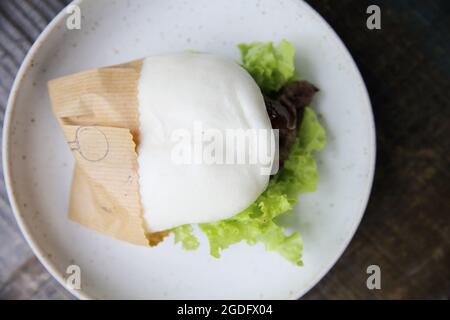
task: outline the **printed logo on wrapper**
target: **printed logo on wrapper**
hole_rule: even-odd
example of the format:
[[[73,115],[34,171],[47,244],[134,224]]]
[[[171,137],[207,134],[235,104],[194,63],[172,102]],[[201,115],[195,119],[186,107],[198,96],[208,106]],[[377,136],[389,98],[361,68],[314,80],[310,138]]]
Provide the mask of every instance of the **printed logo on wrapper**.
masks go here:
[[[93,126],[81,126],[77,128],[75,135],[75,139],[73,141],[69,141],[68,143],[72,151],[76,151],[86,160],[92,162],[97,162],[102,160],[106,158],[109,152],[109,142],[104,132],[97,127]]]
[[[66,274],[68,274],[67,278],[66,279],[66,285],[69,289],[76,290],[80,290],[81,288],[81,268],[77,265],[69,265],[66,270]]]
[[[172,144],[171,155],[171,162],[177,165],[257,165],[261,166],[260,175],[273,175],[277,173],[279,168],[279,129],[231,129],[221,130],[204,126],[202,122],[196,121],[193,125],[193,129],[177,129],[172,132],[170,138]]]

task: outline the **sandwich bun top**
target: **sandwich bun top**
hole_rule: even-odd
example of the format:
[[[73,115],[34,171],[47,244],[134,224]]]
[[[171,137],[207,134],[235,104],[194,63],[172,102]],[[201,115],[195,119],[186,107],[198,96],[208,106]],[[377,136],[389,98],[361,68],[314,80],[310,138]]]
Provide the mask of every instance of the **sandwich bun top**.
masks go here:
[[[237,143],[233,144],[226,133],[250,130],[271,132],[271,125],[261,91],[251,76],[233,60],[210,54],[184,52],[182,53],[154,56],[144,59],[138,86],[138,96],[140,120],[140,132],[138,149],[139,181],[144,220],[147,231],[152,232],[167,230],[184,224],[213,222],[232,217],[251,205],[266,188],[269,180],[269,174],[263,174],[265,164],[251,162],[248,158],[244,164],[231,161],[221,163],[220,159],[225,160],[227,155],[241,153]],[[258,137],[257,141],[247,140],[249,150],[255,150],[255,143],[262,143]],[[215,155],[213,161],[205,159],[204,154]],[[222,148],[212,148],[212,141],[216,142],[214,146],[219,147],[222,138]]]

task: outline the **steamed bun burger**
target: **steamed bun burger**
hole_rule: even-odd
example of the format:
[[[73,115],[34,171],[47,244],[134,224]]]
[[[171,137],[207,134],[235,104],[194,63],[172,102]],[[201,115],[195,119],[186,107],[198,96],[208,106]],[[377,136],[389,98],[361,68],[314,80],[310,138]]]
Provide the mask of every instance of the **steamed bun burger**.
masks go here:
[[[294,65],[295,48],[288,42],[284,40],[276,47],[271,43],[240,44],[242,63],[211,54],[188,52],[150,57],[144,60],[138,87],[138,94],[140,121],[140,140],[138,152],[140,192],[146,230],[151,233],[170,231],[174,233],[175,242],[181,242],[184,249],[196,249],[199,245],[193,226],[197,225],[208,238],[211,256],[219,258],[222,250],[242,240],[250,244],[262,243],[267,250],[275,251],[294,264],[301,265],[302,241],[298,232],[289,233],[277,223],[276,218],[292,209],[297,201],[299,193],[315,191],[318,178],[317,167],[313,155],[313,151],[320,151],[325,145],[325,132],[313,110],[308,107],[318,89],[306,81],[298,81]],[[264,139],[247,139],[246,151],[226,142],[214,151],[216,156],[254,151],[262,146],[269,156],[265,161],[227,163],[196,158],[196,142],[203,133],[200,145],[208,144],[216,136],[207,130],[211,129],[222,138],[228,130],[236,131],[243,130],[270,132]],[[184,135],[195,139],[188,141],[187,162],[179,163],[176,159],[180,141],[174,138]],[[271,149],[273,139],[278,142],[275,150]],[[273,175],[267,174],[267,165],[272,171]]]

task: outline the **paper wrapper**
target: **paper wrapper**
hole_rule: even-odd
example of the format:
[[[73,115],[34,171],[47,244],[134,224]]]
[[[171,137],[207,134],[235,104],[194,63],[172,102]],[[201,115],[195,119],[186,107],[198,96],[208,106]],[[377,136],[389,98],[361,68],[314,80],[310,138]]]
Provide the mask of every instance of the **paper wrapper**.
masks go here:
[[[142,206],[140,200],[137,157],[136,148],[139,142],[139,121],[137,92],[142,60],[125,64],[86,71],[50,81],[48,85],[53,111],[58,119],[67,142],[75,159],[75,166],[70,197],[69,212],[70,219],[96,231],[130,243],[147,246],[158,244],[169,232],[147,233],[144,227]]]

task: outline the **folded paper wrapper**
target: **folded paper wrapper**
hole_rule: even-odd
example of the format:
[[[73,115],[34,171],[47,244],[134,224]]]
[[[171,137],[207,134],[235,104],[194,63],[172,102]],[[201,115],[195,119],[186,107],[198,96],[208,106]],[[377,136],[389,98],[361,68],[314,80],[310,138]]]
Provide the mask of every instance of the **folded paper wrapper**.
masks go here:
[[[58,120],[75,160],[69,207],[69,215],[70,219],[98,232],[138,245],[151,246],[158,244],[169,232],[148,233],[144,227],[143,210],[140,200],[138,168],[136,147],[139,143],[139,115],[137,95],[142,59],[129,63],[86,71],[49,81],[48,86],[53,111]]]

